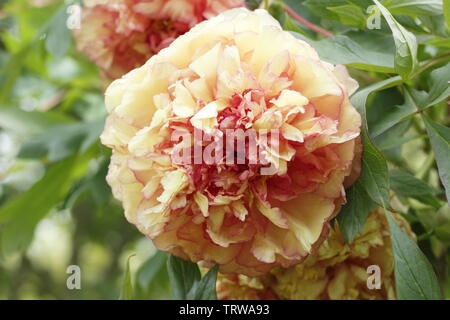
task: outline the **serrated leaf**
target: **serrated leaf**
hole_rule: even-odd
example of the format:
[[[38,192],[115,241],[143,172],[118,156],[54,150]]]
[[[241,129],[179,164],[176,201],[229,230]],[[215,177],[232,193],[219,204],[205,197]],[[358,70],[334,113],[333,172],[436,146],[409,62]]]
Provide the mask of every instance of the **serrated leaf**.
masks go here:
[[[441,125],[433,121],[426,115],[422,115],[431,144],[433,151],[434,151],[440,179],[445,189],[447,200],[450,204],[450,140],[450,128]]]
[[[363,128],[362,134],[363,148],[361,176],[359,180],[369,196],[376,203],[385,208],[389,207],[389,176],[387,164],[385,158],[378,150],[370,140],[367,134]]]
[[[414,242],[401,230],[390,213],[386,213],[389,225],[395,265],[394,271],[395,275],[397,299],[406,300],[432,300],[441,299],[440,289],[438,283],[437,278],[430,263]]]
[[[173,292],[173,298],[178,300],[182,300],[186,299],[189,292],[196,282],[200,281],[201,275],[197,264],[183,260],[172,255],[167,259],[167,265],[169,277],[171,285]]]
[[[122,300],[132,300],[134,296],[134,293],[132,281],[130,267],[130,260],[134,255],[134,254],[129,257],[128,257],[127,261],[126,268],[123,280],[122,285],[121,291],[119,299]]]
[[[208,272],[200,281],[196,282],[187,295],[187,300],[217,300],[216,287],[217,274],[219,267],[217,264],[215,267],[211,268]]]
[[[441,0],[384,0],[383,4],[392,14],[397,15],[410,15],[414,17],[418,15],[432,15],[430,16],[441,14],[443,9]]]
[[[344,241],[348,244],[352,243],[355,237],[360,231],[364,224],[370,211],[375,207],[375,203],[371,199],[366,192],[364,188],[358,180],[351,188],[346,191],[346,204],[342,208],[337,217]]]
[[[389,174],[390,180],[390,185],[393,191],[395,191],[398,195],[406,197],[411,197],[429,195],[434,195],[439,192],[423,181],[415,177],[411,174],[405,171],[395,170],[391,170]]]
[[[400,74],[403,79],[407,79],[415,69],[418,63],[417,60],[417,41],[414,35],[410,32],[406,30],[403,26],[399,24],[388,10],[376,0],[373,0],[377,6],[387,22],[392,32],[394,40],[396,47],[396,52],[394,61],[395,63],[395,68],[396,72]]]

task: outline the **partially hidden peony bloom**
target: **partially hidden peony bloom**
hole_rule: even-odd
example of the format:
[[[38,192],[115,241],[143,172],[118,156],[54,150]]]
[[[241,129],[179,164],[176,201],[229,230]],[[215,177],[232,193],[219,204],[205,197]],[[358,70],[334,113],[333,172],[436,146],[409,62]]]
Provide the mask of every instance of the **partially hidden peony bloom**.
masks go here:
[[[150,59],[146,64],[112,83],[106,91],[106,104],[109,114],[101,139],[103,144],[114,149],[107,179],[115,197],[122,202],[127,219],[154,242],[157,248],[193,262],[203,261],[205,265],[219,264],[221,272],[256,276],[266,273],[275,266],[289,267],[303,261],[327,236],[330,222],[345,201],[344,180],[351,175],[360,131],[361,118],[347,98],[358,84],[348,76],[345,68],[321,61],[313,47],[282,30],[278,22],[263,10],[250,11],[242,8],[228,11],[196,26]],[[196,162],[195,154],[185,162],[174,161],[174,155],[192,148],[207,152],[210,144],[174,139],[174,134],[194,135],[199,132],[208,140],[223,146],[221,140],[230,130],[262,134],[255,141],[260,152],[259,162],[255,163],[250,148],[236,153],[226,151],[223,157],[245,157],[244,162]],[[246,141],[246,137],[235,134],[237,144]],[[268,131],[271,139],[263,139],[262,135]]]
[[[81,28],[74,32],[78,50],[84,53],[101,68],[103,76],[110,80],[118,78],[135,68],[143,65],[150,57],[169,45],[175,39],[186,32],[196,24],[231,8],[243,6],[243,0],[84,0],[81,23]]]
[[[338,228],[332,231],[327,239],[320,247],[316,254],[309,256],[303,263],[287,269],[279,268],[274,268],[269,275],[257,278],[252,278],[241,275],[237,278],[230,275],[219,275],[217,286],[219,299],[277,299],[300,300],[329,300],[360,299],[365,300],[384,299],[395,299],[394,262],[387,219],[380,207],[370,213],[360,235],[357,236],[351,246],[346,245]],[[370,288],[367,284],[368,277],[367,268],[374,265],[380,267],[380,288]],[[395,220],[412,239],[416,239],[406,220],[398,214],[394,214]]]

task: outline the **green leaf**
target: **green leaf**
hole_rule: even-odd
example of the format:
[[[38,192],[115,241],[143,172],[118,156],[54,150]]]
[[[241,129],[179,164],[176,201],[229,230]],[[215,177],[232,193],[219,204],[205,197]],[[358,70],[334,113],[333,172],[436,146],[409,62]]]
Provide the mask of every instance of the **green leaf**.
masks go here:
[[[360,29],[365,28],[366,24],[366,17],[364,14],[362,9],[355,5],[348,4],[339,6],[331,7],[327,7],[327,9],[337,14],[339,20],[342,24],[356,27]]]
[[[0,107],[0,127],[22,134],[36,134],[46,130],[50,126],[61,124],[67,124],[74,121],[72,119],[64,115],[50,111],[43,112],[39,111],[25,111],[16,107]]]
[[[356,68],[364,70],[380,72],[394,72],[394,60],[393,53],[379,52],[366,49],[350,38],[346,36],[342,35],[331,37],[318,41],[311,40],[301,35],[294,34],[299,38],[307,42],[316,49],[321,59],[334,64],[344,64]]]
[[[442,0],[387,0],[382,3],[392,14],[397,15],[410,15],[414,17],[418,15],[435,15],[442,14]]]
[[[443,13],[445,17],[446,24],[448,29],[450,29],[450,0],[443,0]]]
[[[423,109],[428,107],[433,106],[449,97],[450,95],[450,84],[449,86],[450,78],[450,62],[444,66],[440,68],[433,70],[430,75],[430,85],[429,83],[430,90],[428,94],[428,98],[424,104]]]
[[[199,281],[195,283],[187,295],[187,300],[217,300],[216,290],[216,286],[217,274],[219,267],[217,264],[216,266],[209,270],[207,274]]]
[[[253,10],[258,9],[262,2],[262,0],[245,0],[245,4],[248,9]]]
[[[134,254],[129,257],[128,256],[126,267],[124,278],[122,284],[122,286],[119,299],[122,300],[132,300],[134,295],[134,293],[131,275],[130,266],[130,260],[134,255]]]
[[[33,159],[47,157],[49,161],[53,162],[86,150],[95,142],[103,129],[104,119],[88,122],[79,122],[68,124],[49,127],[42,133],[30,139],[23,144],[19,152],[18,157],[22,158]]]
[[[422,114],[422,118],[424,121],[428,135],[429,136],[432,148],[435,154],[438,171],[440,179],[445,189],[447,199],[450,205],[450,136],[450,128],[441,125],[433,121],[427,116]]]
[[[398,195],[406,197],[411,197],[427,195],[434,195],[438,193],[438,191],[430,186],[422,180],[418,179],[411,174],[405,171],[395,170],[391,170],[389,174],[390,180],[390,185],[393,191],[395,191]]]
[[[2,252],[7,255],[26,247],[32,239],[34,230],[39,221],[59,202],[68,191],[72,182],[72,172],[77,158],[71,157],[53,165],[48,169],[43,177],[28,190],[3,205],[0,209],[0,223],[4,223],[0,237],[1,238]]]
[[[378,7],[388,24],[392,32],[396,47],[395,61],[395,68],[396,72],[400,74],[402,78],[407,79],[415,69],[418,63],[417,60],[417,41],[414,35],[397,22],[389,11],[382,5],[376,0],[373,0]]]
[[[393,250],[395,266],[395,272],[396,290],[398,299],[409,300],[432,300],[441,299],[440,289],[438,283],[437,278],[430,263],[414,242],[401,230],[390,213],[386,212],[387,217],[390,229],[392,246]]]
[[[346,191],[346,197],[347,203],[343,207],[337,217],[344,241],[348,244],[352,243],[355,237],[360,231],[364,224],[370,211],[375,207],[375,203],[371,199],[366,192],[364,188],[358,180],[351,188]]]
[[[71,33],[66,24],[68,18],[67,11],[67,6],[63,5],[59,11],[55,15],[52,19],[48,29],[45,45],[46,50],[53,55],[60,58],[64,56],[68,50],[70,46],[71,42]]]
[[[373,84],[357,91],[351,98],[352,103],[361,115],[363,120],[363,127],[367,128],[366,109],[366,102],[369,95],[374,92],[390,87],[394,86],[402,82],[401,78],[398,76],[392,77],[382,81]]]
[[[372,200],[386,209],[389,205],[389,176],[387,164],[385,158],[378,150],[370,140],[367,133],[363,127],[362,138],[364,149],[362,157],[362,167],[361,176],[359,180]]]
[[[200,281],[201,275],[197,264],[181,259],[171,255],[167,261],[167,265],[169,277],[173,292],[173,298],[178,300],[182,300],[186,299],[189,292],[196,282]]]
[[[150,287],[153,282],[157,280],[157,276],[160,274],[163,269],[166,269],[168,255],[161,251],[159,251],[151,257],[144,263],[142,265],[139,269],[137,273],[137,282],[141,288],[146,289]]]

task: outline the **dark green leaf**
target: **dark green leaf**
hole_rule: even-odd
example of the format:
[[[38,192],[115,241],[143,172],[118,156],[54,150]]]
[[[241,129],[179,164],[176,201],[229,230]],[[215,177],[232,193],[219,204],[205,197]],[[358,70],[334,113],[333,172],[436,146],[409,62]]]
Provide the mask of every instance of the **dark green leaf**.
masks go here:
[[[362,168],[360,182],[372,200],[381,206],[387,208],[389,205],[389,175],[386,161],[384,157],[377,149],[370,140],[364,128],[362,132],[364,150],[362,157]]]
[[[448,202],[450,203],[450,128],[441,125],[433,121],[426,115],[421,115],[425,123],[428,135],[430,139],[431,145],[435,154],[440,179],[445,189]]]
[[[217,274],[219,267],[217,264],[216,266],[209,270],[208,272],[200,281],[196,282],[187,295],[188,300],[217,300],[216,290],[216,286]]]
[[[258,9],[262,2],[262,0],[245,0],[245,4],[248,9],[253,10]]]
[[[400,74],[406,80],[409,76],[415,69],[417,65],[417,41],[414,35],[397,22],[389,11],[382,5],[377,1],[377,0],[373,0],[386,20],[392,32],[396,46],[395,62],[395,66],[396,72]]]
[[[371,199],[366,192],[364,188],[358,180],[351,188],[346,191],[346,197],[347,203],[343,207],[337,217],[344,241],[348,244],[352,243],[355,237],[360,231],[366,220],[369,212],[375,207],[375,203]]]
[[[389,174],[390,180],[390,186],[398,195],[406,197],[410,197],[428,195],[433,195],[437,194],[437,190],[436,190],[423,181],[415,177],[409,173],[405,171],[395,170],[391,170]]]
[[[197,264],[181,259],[171,255],[167,261],[167,265],[169,277],[173,292],[173,298],[178,300],[182,300],[186,299],[189,292],[196,282],[200,281],[201,275]]]
[[[440,290],[437,279],[432,267],[425,256],[416,245],[399,227],[390,213],[386,213],[390,228],[392,245],[394,255],[395,267],[395,272],[396,290],[398,299],[409,300],[433,300],[441,298]]]
[[[132,300],[134,295],[133,291],[133,287],[130,268],[130,259],[135,255],[130,255],[132,256],[128,257],[126,267],[125,274],[123,279],[121,291],[119,299],[122,300]]]

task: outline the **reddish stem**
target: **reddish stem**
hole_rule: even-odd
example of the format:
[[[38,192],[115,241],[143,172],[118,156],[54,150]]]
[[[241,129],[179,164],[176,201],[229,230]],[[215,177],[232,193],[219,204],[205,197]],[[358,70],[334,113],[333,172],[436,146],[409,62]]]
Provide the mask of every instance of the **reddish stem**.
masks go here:
[[[331,37],[334,35],[329,32],[311,23],[303,18],[294,11],[289,7],[285,5],[284,8],[287,13],[294,19],[300,23],[306,26],[312,30],[326,37]]]

